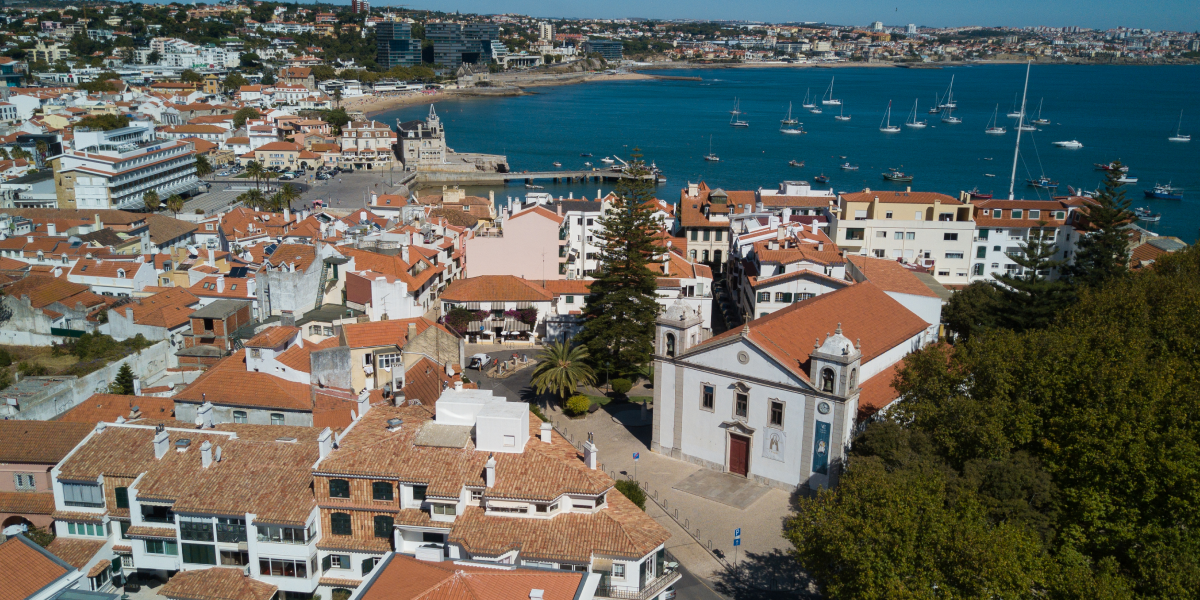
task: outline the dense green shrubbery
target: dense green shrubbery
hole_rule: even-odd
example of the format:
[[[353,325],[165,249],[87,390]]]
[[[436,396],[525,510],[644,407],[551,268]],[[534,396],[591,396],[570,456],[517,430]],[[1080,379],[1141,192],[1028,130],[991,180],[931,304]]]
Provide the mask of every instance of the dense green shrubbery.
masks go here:
[[[585,414],[591,406],[591,401],[585,395],[576,395],[569,398],[565,405],[564,412],[569,416],[579,416]]]

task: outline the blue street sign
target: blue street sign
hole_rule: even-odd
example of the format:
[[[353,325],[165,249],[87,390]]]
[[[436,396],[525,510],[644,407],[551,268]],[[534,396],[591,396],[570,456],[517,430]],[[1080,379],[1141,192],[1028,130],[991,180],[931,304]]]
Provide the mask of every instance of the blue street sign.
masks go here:
[[[635,452],[633,454],[633,460],[637,461],[639,458],[641,453]]]
[[[741,533],[741,529],[739,528],[735,528],[734,537],[736,538],[740,537]]]
[[[735,547],[740,546],[741,542],[740,537],[739,538],[735,538],[733,544]]]

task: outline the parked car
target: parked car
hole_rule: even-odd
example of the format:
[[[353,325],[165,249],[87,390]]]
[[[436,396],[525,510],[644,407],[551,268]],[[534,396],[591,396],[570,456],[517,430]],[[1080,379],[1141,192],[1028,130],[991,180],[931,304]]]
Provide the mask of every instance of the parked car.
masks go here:
[[[295,179],[295,175],[293,174],[287,173],[283,173],[277,178],[282,181],[286,181]]]

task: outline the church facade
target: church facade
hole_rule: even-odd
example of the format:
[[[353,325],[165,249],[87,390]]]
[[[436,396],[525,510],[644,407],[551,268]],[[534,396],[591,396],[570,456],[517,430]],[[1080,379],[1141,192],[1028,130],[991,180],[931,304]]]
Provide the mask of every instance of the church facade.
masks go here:
[[[853,434],[864,414],[870,414],[896,398],[891,386],[897,364],[909,353],[935,340],[928,323],[871,283],[859,283],[797,304],[705,341],[697,314],[679,302],[657,319],[652,451],[787,490],[806,485],[813,488],[832,486]]]

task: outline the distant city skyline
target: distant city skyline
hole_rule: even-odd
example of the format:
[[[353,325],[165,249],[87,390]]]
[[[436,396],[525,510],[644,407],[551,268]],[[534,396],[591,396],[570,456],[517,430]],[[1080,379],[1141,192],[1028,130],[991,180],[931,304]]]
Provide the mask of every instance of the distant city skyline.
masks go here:
[[[718,0],[659,0],[652,2],[637,0],[609,0],[603,3],[582,3],[564,0],[442,0],[437,2],[409,0],[406,7],[411,9],[488,14],[513,13],[546,18],[628,18],[734,20],[780,22],[803,21],[865,26],[878,20],[889,26],[901,26],[910,23],[928,27],[987,26],[1023,27],[1034,26],[1060,27],[1071,26],[1099,29],[1120,27],[1189,31],[1200,30],[1200,4],[1192,0],[1160,0],[1150,3],[1134,3],[1111,0],[1066,0],[1052,3],[1030,0],[1013,0],[1003,3],[978,3],[974,6],[925,0],[913,2],[862,0],[849,4],[801,3],[778,0],[746,0],[736,3]],[[380,0],[372,3],[373,7],[382,8],[394,3]]]

